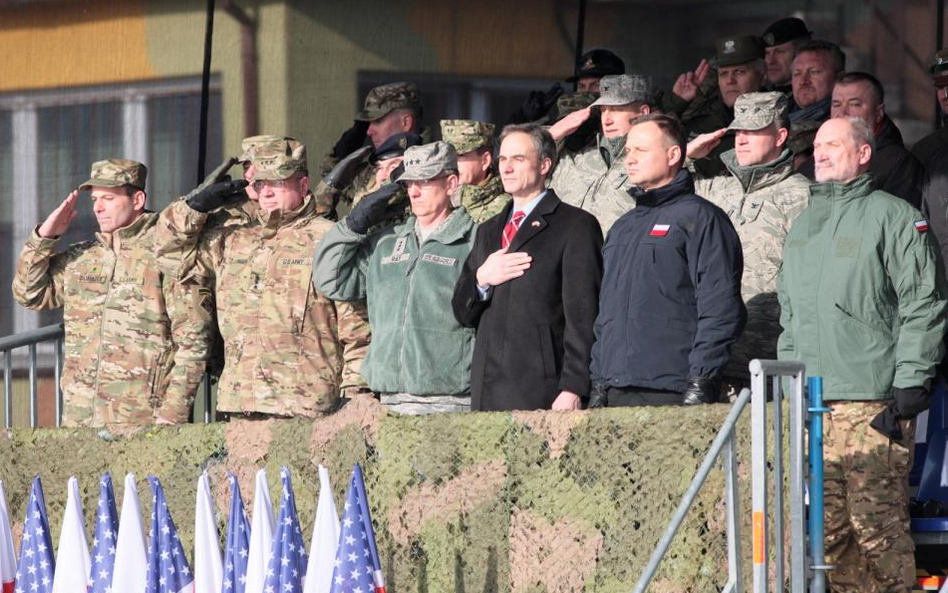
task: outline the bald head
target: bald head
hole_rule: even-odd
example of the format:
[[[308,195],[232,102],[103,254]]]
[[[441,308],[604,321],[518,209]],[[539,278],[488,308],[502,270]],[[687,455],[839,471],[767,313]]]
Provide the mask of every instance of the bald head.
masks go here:
[[[848,183],[867,171],[872,157],[872,134],[864,120],[856,117],[850,118],[835,118],[828,120],[819,128],[814,141],[814,169],[816,181],[820,183],[831,182]]]

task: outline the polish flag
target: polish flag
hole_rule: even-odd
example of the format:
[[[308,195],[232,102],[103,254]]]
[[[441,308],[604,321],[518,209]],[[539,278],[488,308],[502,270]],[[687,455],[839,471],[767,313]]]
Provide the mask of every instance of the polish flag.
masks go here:
[[[274,524],[273,508],[270,496],[265,470],[260,469],[256,474],[254,499],[247,572],[247,578],[245,591],[249,593],[257,593],[263,591],[273,542]]]
[[[13,593],[16,570],[16,560],[14,550],[14,546],[7,505],[2,480],[0,480],[0,586],[3,593]]]
[[[145,530],[142,518],[141,507],[134,474],[128,473],[124,481],[124,491],[116,547],[116,553],[112,583],[112,591],[119,592],[137,593],[145,591],[147,571],[147,560],[145,540]]]
[[[222,584],[222,560],[220,546],[220,542],[210,490],[208,475],[206,470],[198,480],[195,516],[194,564],[194,592],[199,593],[220,593]]]
[[[927,220],[920,220],[913,223],[918,232],[925,232],[929,230],[929,224]]]
[[[315,519],[313,528],[308,566],[304,586],[304,593],[330,593],[339,537],[340,525],[330,483],[329,472],[325,467],[319,464],[318,469],[320,481],[320,488]]]
[[[86,534],[81,500],[77,478],[70,477],[67,488],[67,502],[57,551],[52,593],[85,593],[88,583],[91,560]]]
[[[666,236],[670,229],[670,224],[655,224],[652,228],[649,233],[650,236],[659,236],[661,237]]]

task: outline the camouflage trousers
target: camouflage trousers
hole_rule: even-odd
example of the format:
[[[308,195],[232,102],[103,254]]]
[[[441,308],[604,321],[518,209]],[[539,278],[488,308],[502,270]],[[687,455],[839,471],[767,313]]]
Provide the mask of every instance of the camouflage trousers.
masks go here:
[[[448,395],[438,395],[418,396],[405,393],[382,393],[380,402],[389,410],[396,413],[406,415],[425,415],[435,413],[470,412],[471,399],[469,395],[462,396]]]
[[[911,591],[915,578],[914,544],[910,535],[908,480],[914,444],[914,420],[901,420],[904,437],[901,442],[893,442],[870,427],[870,422],[885,406],[887,402],[856,402],[834,401],[827,404],[833,411],[824,417],[825,515],[825,535],[827,562],[837,567],[827,573],[833,593],[901,593]]]

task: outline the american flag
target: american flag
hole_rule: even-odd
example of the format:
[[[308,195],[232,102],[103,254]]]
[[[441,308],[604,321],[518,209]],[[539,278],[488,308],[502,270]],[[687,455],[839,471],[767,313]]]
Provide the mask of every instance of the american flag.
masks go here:
[[[149,481],[153,495],[152,502],[151,526],[147,559],[147,576],[145,593],[180,593],[193,591],[193,577],[167,506],[162,487],[157,477],[149,476]]]
[[[353,470],[344,510],[344,515],[333,575],[331,593],[385,593],[386,590],[378,556],[364,482],[360,466],[356,464]]]
[[[307,563],[307,557],[297,514],[296,505],[288,468],[284,467],[281,472],[282,488],[282,498],[263,593],[301,593],[303,589],[303,580]]]
[[[105,473],[100,480],[99,487],[99,498],[95,518],[95,525],[93,543],[92,561],[88,586],[88,593],[111,593],[111,587],[116,549],[116,541],[118,529],[118,521],[112,481],[109,473]]]
[[[247,571],[250,542],[250,525],[246,515],[237,479],[234,474],[229,474],[228,479],[230,483],[232,492],[227,532],[222,589],[222,593],[244,593],[247,579]]]
[[[47,517],[45,501],[39,476],[35,476],[25,518],[15,585],[15,593],[49,593],[52,589],[53,577],[55,570],[55,565]]]

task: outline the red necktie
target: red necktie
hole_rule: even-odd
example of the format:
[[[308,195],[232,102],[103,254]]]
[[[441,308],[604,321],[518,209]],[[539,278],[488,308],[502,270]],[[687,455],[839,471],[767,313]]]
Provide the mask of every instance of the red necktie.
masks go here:
[[[511,219],[506,224],[503,230],[502,243],[502,248],[505,249],[509,246],[519,227],[525,217],[525,212],[518,210],[513,215]]]

